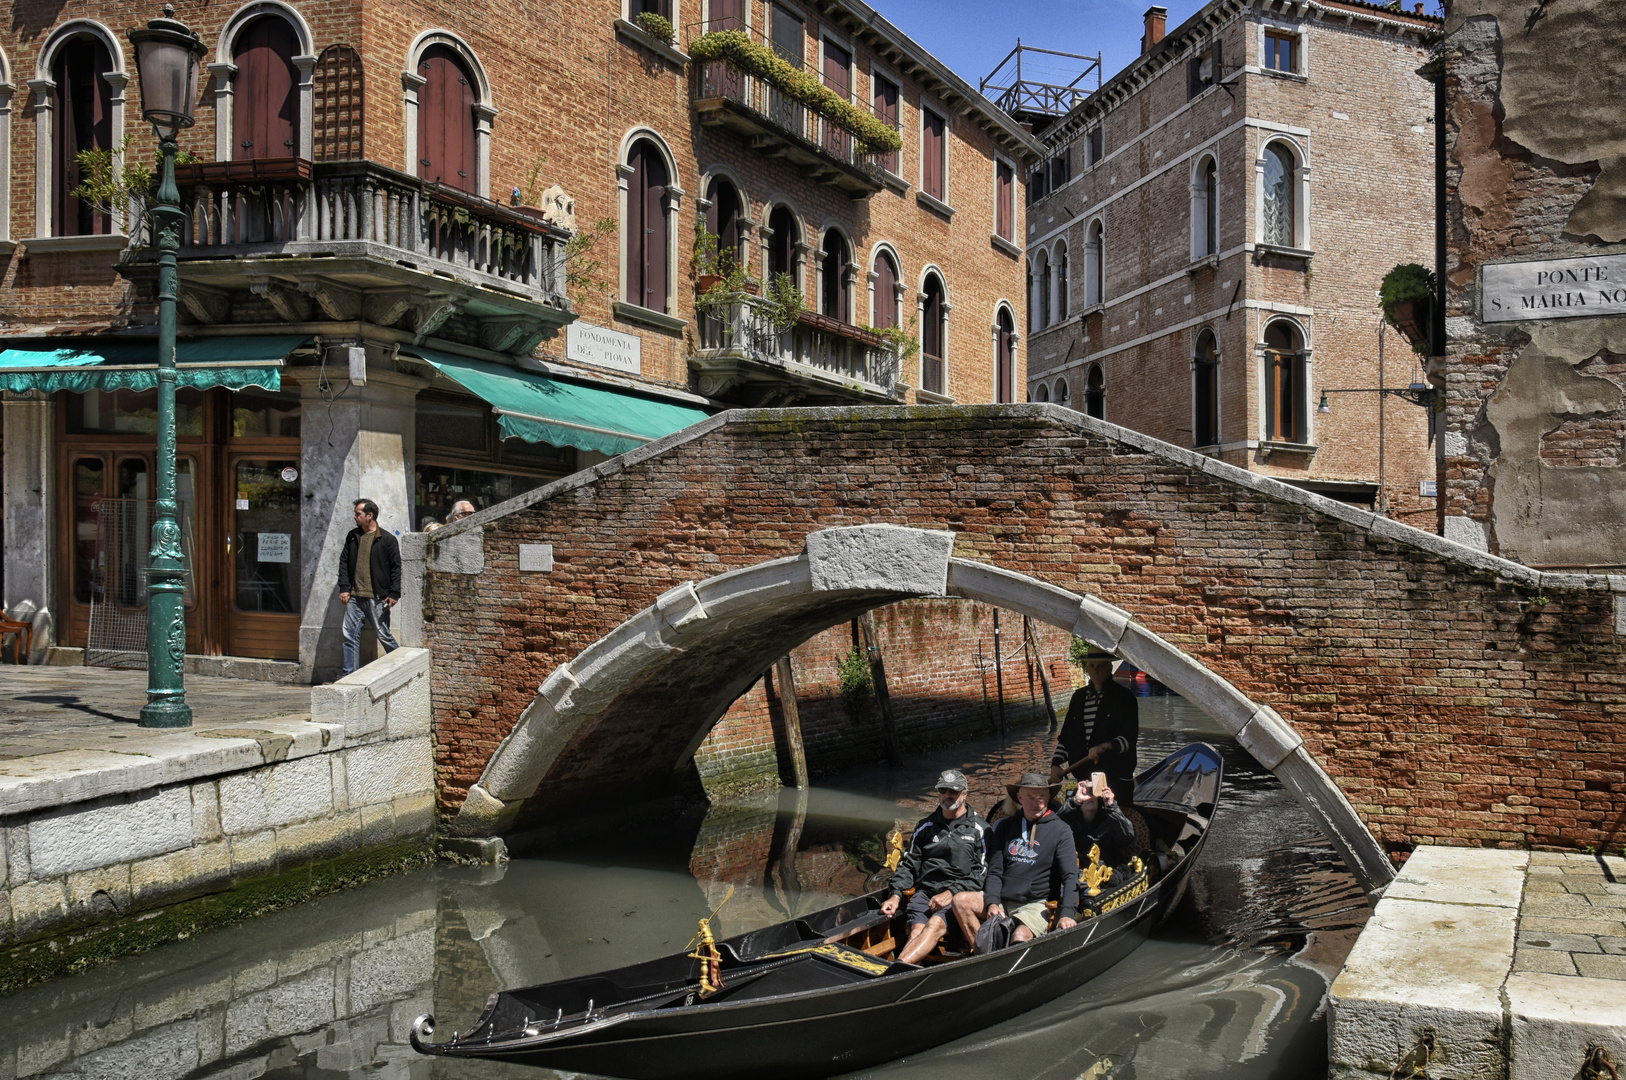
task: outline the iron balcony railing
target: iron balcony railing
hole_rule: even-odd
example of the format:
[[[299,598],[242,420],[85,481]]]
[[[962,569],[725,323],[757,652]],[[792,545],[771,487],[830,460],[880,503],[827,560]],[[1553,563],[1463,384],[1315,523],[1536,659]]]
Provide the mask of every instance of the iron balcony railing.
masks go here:
[[[349,245],[357,255],[379,247],[383,258],[423,259],[508,291],[555,297],[563,292],[565,246],[570,234],[530,215],[451,187],[422,180],[370,162],[311,162],[301,159],[265,159],[186,166],[177,171],[187,218],[180,257],[286,254],[343,254]]]
[[[781,331],[769,315],[770,302],[754,295],[732,294],[697,320],[700,350],[725,352],[775,364],[795,363],[845,378],[857,379],[892,395],[896,392],[899,366],[897,351],[887,339],[869,331],[813,312],[803,311],[794,326]]]
[[[896,153],[891,151],[870,152],[848,128],[747,72],[728,59],[693,63],[693,101],[725,100],[798,143],[849,168],[873,175],[878,184],[884,166],[896,167]],[[695,23],[686,28],[689,43],[712,30],[738,30],[747,34],[758,44],[774,50],[782,59],[815,78],[855,107],[897,131],[900,125],[896,117],[885,117],[861,100],[853,100],[852,87],[834,82],[806,63],[786,55],[758,33],[741,27],[732,19],[711,23]]]

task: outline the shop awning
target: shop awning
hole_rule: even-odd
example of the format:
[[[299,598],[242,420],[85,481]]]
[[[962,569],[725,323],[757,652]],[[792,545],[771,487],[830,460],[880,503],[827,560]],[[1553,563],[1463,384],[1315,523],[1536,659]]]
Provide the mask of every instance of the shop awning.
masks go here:
[[[605,388],[586,386],[416,346],[409,350],[494,408],[502,437],[569,446],[614,455],[624,453],[706,419],[709,414],[699,408]]]
[[[85,342],[52,349],[38,347],[0,349],[0,389],[17,392],[28,391],[150,390],[157,385],[156,341]],[[286,356],[309,339],[308,335],[271,335],[184,340],[177,343],[178,386],[202,389],[224,387],[235,390],[250,387],[280,389],[280,369]]]

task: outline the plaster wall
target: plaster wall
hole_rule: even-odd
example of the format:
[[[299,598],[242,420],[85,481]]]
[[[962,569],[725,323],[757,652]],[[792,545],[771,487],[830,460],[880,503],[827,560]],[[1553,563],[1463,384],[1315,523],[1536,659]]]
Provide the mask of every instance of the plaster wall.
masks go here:
[[[8,399],[4,403],[3,485],[4,497],[4,611],[7,617],[31,623],[34,629],[31,662],[41,658],[54,640],[52,598],[54,551],[48,524],[53,497],[51,460],[54,448],[55,415],[53,402]]]

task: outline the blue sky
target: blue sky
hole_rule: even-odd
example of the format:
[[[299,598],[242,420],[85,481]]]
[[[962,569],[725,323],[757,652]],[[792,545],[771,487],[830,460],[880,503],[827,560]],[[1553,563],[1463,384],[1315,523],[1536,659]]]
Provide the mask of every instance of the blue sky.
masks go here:
[[[1102,54],[1103,80],[1110,78],[1138,56],[1145,14],[1152,0],[995,0],[868,0],[879,13],[910,36],[975,87],[1015,45],[1019,36],[1025,45],[1083,54]],[[1169,29],[1177,26],[1203,6],[1201,0],[1165,0]],[[1061,78],[1038,77],[1035,81],[1067,83],[1076,70]],[[1035,79],[1024,58],[1024,78]],[[1048,58],[1058,65],[1073,62]]]

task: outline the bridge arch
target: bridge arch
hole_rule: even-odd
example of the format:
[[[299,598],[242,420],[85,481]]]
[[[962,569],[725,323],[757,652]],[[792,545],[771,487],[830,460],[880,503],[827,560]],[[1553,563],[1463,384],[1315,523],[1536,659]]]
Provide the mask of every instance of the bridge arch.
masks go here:
[[[1383,849],[1331,778],[1304,749],[1302,736],[1269,705],[1255,702],[1189,654],[1137,622],[1130,613],[1089,593],[1074,592],[1006,568],[953,556],[956,532],[871,523],[809,532],[804,552],[678,585],[553,671],[489,760],[451,825],[455,835],[483,835],[504,830],[547,782],[568,790],[572,781],[565,757],[578,736],[607,724],[638,728],[641,743],[665,749],[670,770],[682,770],[728,707],[779,657],[826,628],[882,605],[913,598],[950,597],[983,602],[1033,617],[1117,652],[1201,708],[1292,790],[1367,889],[1380,890],[1394,875]],[[694,686],[714,687],[697,703],[691,695]]]

